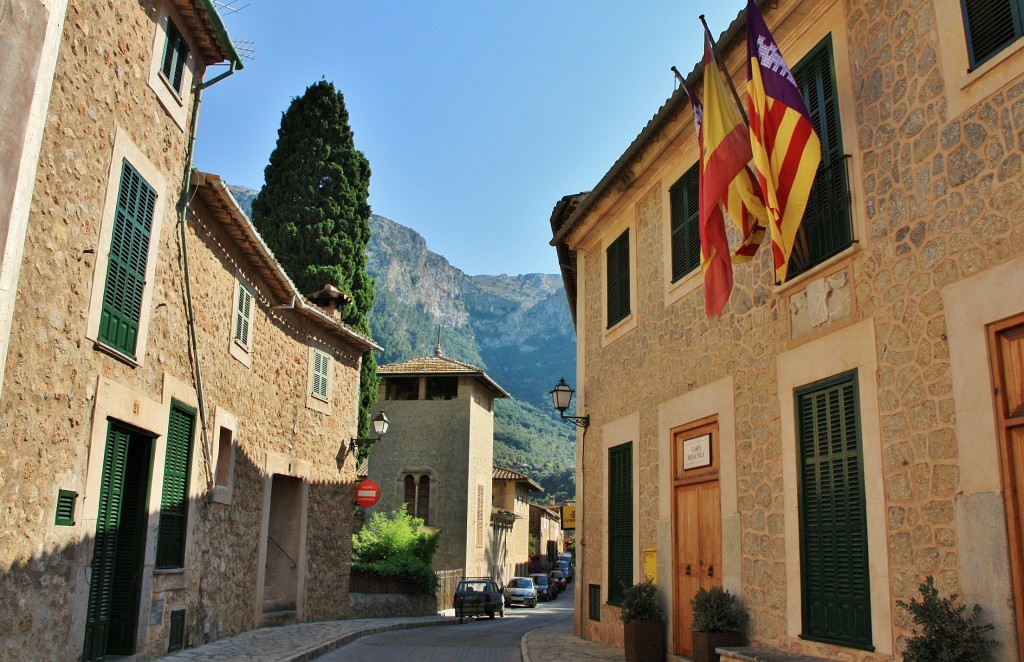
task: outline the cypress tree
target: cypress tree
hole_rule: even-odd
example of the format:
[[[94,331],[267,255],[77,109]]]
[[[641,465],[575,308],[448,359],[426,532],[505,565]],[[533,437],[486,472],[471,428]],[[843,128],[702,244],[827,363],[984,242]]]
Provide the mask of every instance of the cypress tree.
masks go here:
[[[321,80],[308,87],[303,95],[294,99],[282,116],[277,143],[265,172],[265,183],[252,205],[253,223],[301,293],[310,294],[330,283],[353,299],[342,311],[342,320],[366,335],[370,335],[369,316],[374,300],[374,282],[367,272],[366,248],[370,238],[369,161],[356,147],[342,93],[330,82]],[[369,412],[377,396],[378,381],[376,361],[372,351],[363,356],[359,410],[359,437],[367,437],[370,430]]]

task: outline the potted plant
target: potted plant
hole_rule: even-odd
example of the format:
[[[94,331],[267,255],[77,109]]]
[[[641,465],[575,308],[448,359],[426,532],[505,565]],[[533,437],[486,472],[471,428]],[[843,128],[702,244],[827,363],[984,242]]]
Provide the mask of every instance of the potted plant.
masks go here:
[[[665,637],[662,611],[657,600],[657,588],[650,577],[641,582],[624,588],[620,617],[624,624],[625,659],[628,662],[663,662],[665,658]]]
[[[966,605],[957,603],[958,595],[954,593],[945,598],[940,597],[932,575],[918,587],[922,597],[921,602],[913,598],[908,602],[897,600],[896,605],[910,612],[915,624],[914,636],[906,638],[903,660],[907,662],[983,661],[991,659],[990,652],[998,642],[985,634],[995,629],[993,624],[979,624],[981,608],[978,604],[967,614]]]
[[[743,644],[743,635],[741,631],[745,614],[733,595],[718,585],[709,589],[701,588],[690,601],[693,611],[692,629],[693,635],[694,662],[718,662],[720,656],[715,652],[716,648],[726,646],[738,646]]]

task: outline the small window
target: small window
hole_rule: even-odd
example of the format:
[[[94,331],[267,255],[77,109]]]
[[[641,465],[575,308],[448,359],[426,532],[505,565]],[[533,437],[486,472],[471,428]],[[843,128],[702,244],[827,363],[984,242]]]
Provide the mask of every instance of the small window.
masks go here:
[[[975,69],[1024,35],[1022,20],[1024,13],[1024,0],[961,0],[971,70]]]
[[[419,378],[415,377],[391,377],[386,380],[386,389],[387,399],[392,400],[419,400]]]
[[[329,396],[330,357],[324,352],[313,349],[313,359],[312,382],[311,395],[322,400],[327,401]]]
[[[168,652],[174,652],[183,650],[184,644],[185,618],[185,609],[173,610],[170,615],[170,623],[168,645]]]
[[[629,245],[629,231],[628,229],[606,248],[607,288],[607,328],[611,328],[630,315],[630,268]]]
[[[672,269],[672,283],[700,267],[699,192],[699,164],[695,164],[674,184],[670,187]]]
[[[233,437],[232,430],[221,427],[219,436],[217,462],[215,474],[215,486],[226,487],[230,485],[233,448]]]
[[[176,93],[181,97],[184,72],[189,53],[189,48],[183,36],[172,20],[168,17],[165,46],[161,68],[161,72]]]
[[[55,525],[64,526],[72,526],[76,523],[74,518],[77,493],[73,491],[63,490],[59,490],[58,495],[55,519]]]
[[[237,304],[235,312],[234,340],[239,346],[247,351],[251,348],[251,319],[253,295],[243,284],[239,283],[237,295]]]
[[[175,401],[171,406],[168,432],[166,438],[166,451],[159,521],[156,568],[184,568],[188,508],[192,443],[194,429],[195,411]]]
[[[428,400],[447,400],[456,399],[458,394],[458,377],[426,377],[426,396]]]

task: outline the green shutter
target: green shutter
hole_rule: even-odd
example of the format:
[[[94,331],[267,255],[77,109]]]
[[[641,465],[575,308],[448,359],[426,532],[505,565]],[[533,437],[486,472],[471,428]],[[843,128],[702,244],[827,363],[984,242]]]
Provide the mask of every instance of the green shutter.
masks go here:
[[[313,350],[313,374],[312,395],[325,400],[328,398],[328,391],[330,363],[330,357],[326,354],[318,350]]]
[[[125,159],[123,163],[120,187],[115,214],[103,300],[98,338],[103,343],[130,357],[135,357],[138,330],[156,197],[156,192]]]
[[[242,346],[248,348],[250,341],[251,315],[252,303],[252,294],[240,283],[238,287],[238,303],[235,320],[235,332],[234,339]]]
[[[609,449],[609,466],[608,487],[609,493],[608,514],[608,603],[618,605],[622,600],[624,588],[632,583],[633,573],[633,498],[632,475],[632,442]]]
[[[185,609],[174,610],[170,614],[170,622],[168,644],[168,653],[182,650],[184,646]]]
[[[178,403],[172,403],[167,438],[157,546],[156,568],[179,568],[184,566],[184,559],[188,505],[188,493],[195,411]]]
[[[827,37],[793,69],[793,75],[806,103],[812,124],[821,142],[822,156],[796,242],[788,271],[788,278],[806,271],[850,246],[853,240],[845,155],[843,149],[839,108],[834,75],[831,37]]]
[[[699,203],[699,162],[689,169],[670,189],[672,260],[672,283],[677,281],[700,266]]]
[[[54,525],[65,526],[72,526],[76,523],[74,517],[77,497],[77,492],[60,489],[58,495]]]
[[[161,70],[164,76],[172,86],[176,93],[181,94],[184,70],[189,52],[187,44],[183,36],[172,20],[168,17],[168,22],[165,46]]]
[[[600,621],[600,603],[601,593],[599,584],[590,584],[588,587],[588,619],[594,621]]]
[[[606,251],[607,266],[607,312],[608,320],[607,325],[609,329],[630,314],[630,268],[629,245],[629,231],[628,229],[613,242],[609,245]]]
[[[859,422],[856,372],[851,372],[796,390],[796,403],[799,434],[799,499],[801,534],[803,633],[805,638],[869,650],[872,644],[868,549],[862,449]]]
[[[110,421],[105,446],[100,488],[88,600],[84,650],[84,659],[102,659],[105,651],[111,613],[111,599],[114,583],[114,574],[118,545],[118,526],[124,487],[130,430]]]
[[[976,68],[1011,44],[1022,36],[1022,14],[1024,14],[1024,4],[1019,0],[961,0],[971,70]]]

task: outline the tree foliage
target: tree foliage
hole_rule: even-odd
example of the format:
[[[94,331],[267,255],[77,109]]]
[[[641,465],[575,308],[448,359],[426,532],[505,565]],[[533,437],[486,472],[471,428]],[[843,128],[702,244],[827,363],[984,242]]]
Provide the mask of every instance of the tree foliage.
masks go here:
[[[966,606],[956,604],[958,595],[954,593],[945,598],[940,598],[931,575],[918,587],[923,599],[919,601],[913,598],[908,602],[897,600],[898,606],[909,611],[915,622],[915,636],[907,639],[903,658],[905,662],[980,662],[990,659],[989,651],[996,646],[996,641],[984,635],[995,628],[993,624],[980,625],[978,621],[982,608],[976,604],[970,614],[965,616]]]
[[[423,593],[432,593],[436,591],[438,579],[432,568],[432,561],[438,546],[440,531],[427,532],[422,530],[423,520],[410,515],[404,505],[388,513],[376,512],[364,527],[353,536],[352,569],[369,572],[382,577],[396,577]]]
[[[343,96],[329,81],[321,80],[312,85],[283,112],[276,145],[265,171],[265,184],[252,205],[254,224],[300,292],[309,295],[329,283],[349,295],[353,301],[342,310],[342,320],[365,334],[370,334],[369,316],[374,300],[374,282],[367,272],[366,248],[370,238],[369,163],[363,153],[356,149]],[[376,399],[378,382],[375,357],[371,351],[364,356],[361,378],[359,436],[369,436],[369,409]]]

